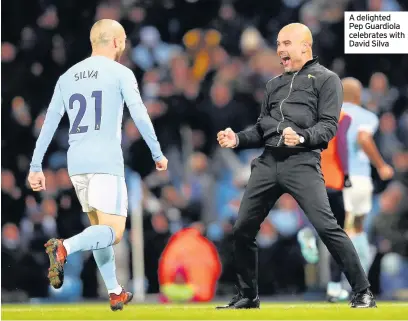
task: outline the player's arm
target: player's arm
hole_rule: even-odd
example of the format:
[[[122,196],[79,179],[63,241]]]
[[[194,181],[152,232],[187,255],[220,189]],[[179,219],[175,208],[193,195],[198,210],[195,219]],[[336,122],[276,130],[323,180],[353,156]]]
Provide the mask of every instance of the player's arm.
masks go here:
[[[55,87],[54,93],[51,100],[50,104],[47,110],[46,117],[39,136],[37,140],[30,167],[31,172],[42,172],[42,162],[46,151],[64,114],[65,110],[59,80]]]
[[[161,161],[164,157],[154,129],[153,125],[149,116],[146,108],[141,98],[138,88],[136,78],[130,70],[126,70],[127,72],[121,78],[121,89],[122,95],[129,109],[131,116],[135,123],[143,138],[146,142],[152,154],[153,159],[156,163]]]
[[[373,136],[378,127],[378,119],[372,118],[370,125],[362,126],[359,129],[357,139],[359,144],[372,163],[377,169],[386,164],[382,157],[375,143]]]
[[[42,173],[42,162],[45,154],[65,111],[59,80],[55,87],[54,93],[47,111],[44,123],[39,136],[37,140],[32,159],[30,166],[30,173],[28,179],[32,189],[35,191],[39,191],[45,188],[45,179]]]
[[[347,133],[351,123],[351,117],[348,115],[344,115],[344,116],[338,125],[337,135],[336,146],[337,155],[339,155],[340,163],[341,168],[345,176],[348,176],[349,173],[348,154]]]
[[[333,74],[328,77],[323,84],[319,92],[318,107],[317,105],[318,113],[318,121],[314,126],[304,130],[300,130],[298,134],[304,137],[304,145],[309,147],[314,148],[323,144],[328,144],[331,139],[336,135],[338,119],[339,119],[340,112],[343,99],[343,90],[341,81],[337,75]]]
[[[391,167],[387,165],[380,153],[375,143],[373,136],[378,127],[379,122],[377,117],[372,117],[369,121],[366,126],[360,126],[357,138],[358,143],[371,162],[377,170],[380,177],[384,180],[390,179],[393,175],[393,171]]]

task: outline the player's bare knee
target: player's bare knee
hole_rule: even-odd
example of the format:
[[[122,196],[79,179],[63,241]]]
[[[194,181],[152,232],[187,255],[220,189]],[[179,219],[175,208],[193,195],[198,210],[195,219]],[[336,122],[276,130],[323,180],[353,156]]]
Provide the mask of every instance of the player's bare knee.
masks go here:
[[[92,212],[88,212],[87,214],[91,225],[97,225],[99,224],[98,219],[98,217],[96,211],[90,211]]]
[[[358,233],[363,231],[364,229],[364,223],[365,215],[356,215],[354,218],[353,227],[354,225],[355,232],[357,232]]]
[[[114,245],[118,244],[122,239],[123,238],[124,230],[125,229],[118,229],[120,230],[115,230],[115,238]]]
[[[124,224],[121,224],[121,222],[113,222],[113,225],[112,222],[108,222],[104,225],[110,226],[114,232],[115,238],[113,244],[114,245],[118,244],[121,240],[123,237],[125,226]]]
[[[98,220],[100,225],[105,225],[110,226],[113,230],[115,234],[115,240],[113,244],[115,244],[119,243],[123,236],[123,235],[125,228],[126,221],[126,217],[117,215],[103,213],[98,211]]]

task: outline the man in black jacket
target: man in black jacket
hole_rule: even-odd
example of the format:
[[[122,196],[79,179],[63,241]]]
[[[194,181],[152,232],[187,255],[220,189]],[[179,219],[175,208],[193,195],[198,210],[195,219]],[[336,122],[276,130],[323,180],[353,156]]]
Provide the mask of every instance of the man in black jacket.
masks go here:
[[[352,307],[376,307],[373,296],[369,289],[370,285],[351,240],[337,222],[330,208],[320,165],[320,152],[327,147],[328,143],[335,135],[343,97],[341,81],[337,75],[319,64],[312,54],[312,36],[310,30],[304,25],[297,23],[285,26],[279,33],[277,41],[277,51],[285,72],[267,82],[261,114],[253,128],[235,134],[230,127],[218,133],[217,138],[222,148],[242,148],[265,147],[263,154],[251,163],[251,175],[242,200],[237,221],[233,230],[233,244],[238,293],[228,305],[219,308],[259,308],[257,276],[257,246],[255,240],[261,224],[274,204],[283,193],[289,193],[294,197],[306,214],[330,252],[345,274],[353,289]]]

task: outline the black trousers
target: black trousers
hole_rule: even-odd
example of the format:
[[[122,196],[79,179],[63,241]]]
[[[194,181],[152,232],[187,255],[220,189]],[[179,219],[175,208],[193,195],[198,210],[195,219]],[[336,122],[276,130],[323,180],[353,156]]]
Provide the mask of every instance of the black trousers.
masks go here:
[[[243,296],[252,298],[258,295],[258,249],[255,239],[261,224],[274,204],[283,193],[288,193],[293,196],[308,217],[335,260],[345,274],[353,290],[359,292],[367,289],[370,285],[351,240],[337,222],[331,210],[320,165],[320,154],[310,151],[297,151],[287,148],[266,150],[263,154],[251,162],[251,175],[242,200],[237,220],[233,229],[233,242],[234,260],[237,278],[237,286]]]
[[[344,228],[345,220],[345,211],[343,195],[343,191],[336,190],[327,188],[327,191],[330,207],[337,221],[341,228]],[[341,282],[341,274],[342,272],[339,265],[336,262],[332,255],[330,258],[330,274],[332,282]]]

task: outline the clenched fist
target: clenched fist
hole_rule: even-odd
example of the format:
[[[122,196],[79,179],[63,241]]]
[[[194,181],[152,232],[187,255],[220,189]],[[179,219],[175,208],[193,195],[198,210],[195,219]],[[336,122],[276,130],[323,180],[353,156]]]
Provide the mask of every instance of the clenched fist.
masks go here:
[[[156,170],[160,171],[164,171],[167,170],[168,163],[168,159],[167,158],[163,156],[163,158],[159,161],[155,162],[156,166]]]
[[[381,180],[386,181],[391,179],[394,175],[394,169],[390,166],[387,164],[385,164],[378,169],[378,173],[381,179]]]
[[[46,189],[45,184],[45,177],[43,173],[44,172],[30,172],[28,177],[28,181],[33,191],[39,191],[44,190]]]
[[[232,148],[236,147],[237,143],[237,140],[235,132],[230,128],[225,129],[227,130],[221,131],[217,134],[217,140],[222,148]]]
[[[290,127],[288,127],[283,130],[282,135],[283,136],[285,145],[290,146],[295,146],[299,144],[300,142],[300,136]]]

